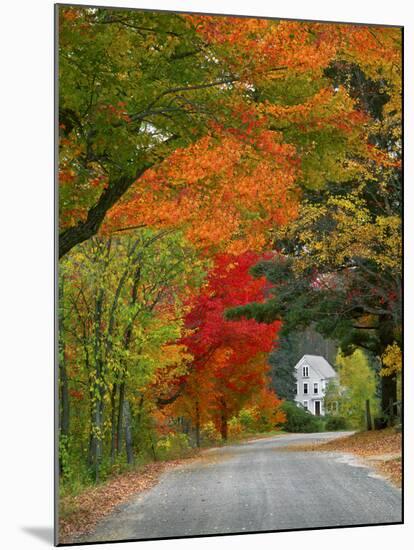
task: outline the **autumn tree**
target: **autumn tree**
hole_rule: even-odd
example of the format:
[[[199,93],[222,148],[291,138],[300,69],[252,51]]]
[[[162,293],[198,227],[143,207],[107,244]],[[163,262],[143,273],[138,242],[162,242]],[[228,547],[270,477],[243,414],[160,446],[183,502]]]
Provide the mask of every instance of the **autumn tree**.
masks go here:
[[[59,10],[59,125],[61,137],[60,164],[60,256],[66,254],[74,245],[89,238],[97,232],[107,212],[139,177],[177,148],[193,142],[205,133],[209,120],[220,118],[220,104],[226,103],[232,77],[221,64],[209,59],[201,39],[182,16],[147,12],[61,6]]]
[[[258,258],[256,254],[248,252],[238,256],[226,254],[217,256],[213,267],[209,273],[205,285],[200,293],[193,299],[191,311],[186,315],[185,327],[193,332],[181,340],[194,357],[182,400],[185,402],[189,395],[196,397],[192,405],[197,408],[191,418],[199,422],[202,415],[210,413],[219,428],[223,439],[227,439],[228,420],[239,411],[255,392],[260,392],[268,383],[268,369],[266,353],[270,351],[281,323],[277,322],[267,325],[260,324],[252,320],[226,321],[223,316],[225,309],[234,305],[247,303],[253,299],[264,300],[266,284],[264,279],[253,279],[247,271]]]
[[[339,351],[336,359],[336,363],[339,379],[339,383],[332,383],[328,387],[325,398],[326,405],[329,411],[331,403],[335,403],[335,409],[337,414],[346,419],[350,427],[356,429],[364,429],[367,423],[366,416],[366,401],[368,400],[370,404],[370,411],[375,416],[378,412],[379,405],[376,393],[376,380],[375,373],[366,354],[361,349],[357,349],[351,355],[347,356]]]
[[[305,185],[321,186],[331,179],[347,180],[352,170],[345,165],[346,151],[363,152],[367,144],[364,133],[365,114],[356,108],[344,86],[335,90],[323,71],[336,59],[357,59],[372,74],[381,69],[386,75],[396,63],[398,35],[394,29],[312,23],[155,13],[142,11],[60,6],[59,30],[60,224],[60,256],[98,231],[109,211],[115,206],[118,210],[113,220],[122,221],[121,200],[128,225],[189,222],[188,209],[201,214],[206,229],[200,238],[211,232],[217,235],[225,219],[229,225],[229,232],[240,238],[252,231],[257,236],[254,244],[264,244],[263,231],[279,217],[292,216],[292,185],[295,180]],[[201,168],[212,163],[211,147],[224,159],[231,155],[226,167],[221,164],[201,181],[202,188],[191,189],[191,174],[186,180],[157,168],[163,163],[180,165],[180,156],[198,155]],[[264,186],[267,181],[279,204],[271,205]],[[216,176],[227,178],[233,185],[215,187]],[[172,207],[183,213],[171,220],[167,211]],[[256,201],[251,202],[255,192],[249,190],[253,182],[258,193]],[[153,207],[164,193],[159,212]],[[241,158],[241,162],[230,153],[234,149]],[[133,186],[134,190],[130,198],[124,195]],[[265,158],[276,154],[275,163]],[[223,205],[230,211],[221,214]]]
[[[305,267],[296,268],[302,257],[278,255],[272,260],[260,263],[251,271],[259,277],[265,276],[275,286],[271,296],[265,303],[255,303],[231,309],[227,313],[228,318],[237,318],[241,316],[254,319],[260,322],[271,323],[277,320],[283,320],[284,330],[288,332],[312,326],[327,338],[331,338],[340,342],[344,350],[351,352],[357,347],[365,348],[379,358],[387,348],[400,334],[400,321],[393,277],[389,276],[369,261],[362,265],[373,273],[369,277],[364,270],[355,268],[352,264],[348,265],[322,268],[328,265],[317,262],[312,254],[302,256],[310,263]],[[381,377],[382,393],[382,405],[384,413],[388,410],[390,399],[396,402],[396,383],[394,374],[385,375]],[[321,235],[320,231],[309,235],[315,235],[314,244],[318,246],[317,235]],[[377,286],[379,276],[384,282],[384,287]]]
[[[203,275],[203,263],[194,256],[194,252],[183,240],[181,235],[164,231],[154,233],[148,230],[141,230],[132,235],[108,239],[94,238],[66,256],[61,266],[61,279],[65,284],[60,306],[66,320],[60,331],[62,360],[60,369],[65,369],[65,376],[61,378],[62,396],[64,390],[77,399],[77,410],[88,416],[90,421],[82,424],[82,438],[88,434],[88,462],[94,473],[94,478],[98,479],[102,461],[109,459],[113,462],[122,452],[124,441],[128,462],[133,462],[131,414],[158,371],[169,372],[174,367],[174,375],[182,375],[189,357],[183,346],[173,344],[185,334],[183,319],[183,298],[201,283]],[[61,433],[67,436],[66,404],[62,399],[62,412]],[[163,388],[168,388],[168,376],[165,376]]]
[[[273,261],[257,268],[257,276],[266,275],[276,288],[274,297],[266,304],[242,308],[230,315],[246,314],[260,320],[283,319],[285,330],[293,330],[313,324],[324,336],[338,339],[344,352],[351,352],[357,347],[364,348],[381,359],[389,346],[401,343],[401,292],[402,286],[401,273],[401,71],[398,28],[387,36],[396,42],[382,62],[371,52],[367,51],[351,63],[346,56],[332,64],[325,72],[337,87],[344,86],[362,114],[366,115],[364,147],[359,151],[349,149],[346,153],[345,165],[349,168],[347,181],[337,177],[319,190],[306,189],[296,218],[286,225],[275,229],[273,246],[278,251]],[[385,370],[381,379],[383,415],[389,415],[396,402],[396,375]]]

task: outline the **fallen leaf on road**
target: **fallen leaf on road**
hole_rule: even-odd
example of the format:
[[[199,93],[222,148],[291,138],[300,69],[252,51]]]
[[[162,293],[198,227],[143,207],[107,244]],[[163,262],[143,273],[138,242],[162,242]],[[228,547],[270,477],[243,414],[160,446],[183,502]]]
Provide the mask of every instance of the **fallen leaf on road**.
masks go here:
[[[314,443],[306,445],[292,445],[277,450],[294,451],[340,451],[353,454],[367,459],[372,467],[395,485],[401,487],[402,471],[401,453],[402,445],[402,434],[395,431],[392,427],[387,429],[355,433],[351,435],[324,442]]]

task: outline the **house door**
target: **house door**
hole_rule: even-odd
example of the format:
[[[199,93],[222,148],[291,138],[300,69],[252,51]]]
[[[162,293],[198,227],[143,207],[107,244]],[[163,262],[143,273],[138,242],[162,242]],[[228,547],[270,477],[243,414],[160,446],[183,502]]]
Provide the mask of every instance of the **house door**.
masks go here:
[[[320,416],[321,414],[321,405],[320,401],[315,401],[315,414],[316,416]]]

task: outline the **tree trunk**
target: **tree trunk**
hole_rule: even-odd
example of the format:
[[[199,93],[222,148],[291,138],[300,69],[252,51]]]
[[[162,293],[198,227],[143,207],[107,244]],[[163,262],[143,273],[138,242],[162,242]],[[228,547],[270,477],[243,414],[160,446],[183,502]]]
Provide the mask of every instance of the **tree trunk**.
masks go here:
[[[62,275],[60,280],[59,289],[59,342],[59,379],[58,383],[59,391],[59,436],[64,436],[64,439],[59,442],[64,445],[66,450],[68,445],[67,437],[69,436],[70,424],[70,412],[69,389],[69,383],[66,366],[66,349],[64,329],[65,328],[64,301],[64,280]],[[62,472],[62,466],[61,457],[59,457],[59,468],[61,474]]]
[[[197,399],[195,406],[196,408],[196,420],[195,424],[196,432],[196,445],[198,449],[200,446],[200,416],[199,403]]]
[[[117,442],[116,446],[118,454],[120,454],[122,449],[122,442],[123,420],[124,403],[125,397],[125,381],[122,381],[119,388],[118,416],[117,425]]]
[[[390,424],[391,419],[397,415],[396,403],[397,399],[397,390],[396,375],[390,376],[381,376],[381,408],[383,415],[387,421],[387,424]]]
[[[84,221],[79,221],[77,225],[68,228],[62,231],[59,235],[59,259],[69,252],[74,246],[87,240],[95,235],[100,227],[108,211],[125,193],[129,188],[153,163],[145,163],[133,176],[121,176],[116,180],[110,181],[109,185],[104,189],[95,205],[90,208]]]
[[[94,469],[94,478],[95,482],[99,482],[99,470],[100,462],[102,458],[102,409],[100,404],[96,404],[94,408],[92,419],[92,428],[90,440],[90,450],[89,454],[90,460],[90,464]]]
[[[125,429],[125,440],[127,459],[128,464],[134,464],[134,459],[132,442],[131,419],[131,415],[129,401],[125,399],[124,403],[124,407]]]
[[[64,360],[60,366],[60,383],[61,394],[60,392],[61,410],[60,433],[65,436],[69,436],[70,422],[70,407],[68,385],[68,379],[66,367]]]
[[[367,431],[371,431],[372,429],[372,421],[370,407],[370,403],[369,399],[367,400],[366,401],[366,423]]]
[[[104,290],[100,288],[95,305],[94,328],[95,334],[94,341],[94,363],[95,369],[92,396],[93,401],[92,406],[91,431],[89,455],[89,459],[90,465],[94,467],[94,473],[95,483],[99,478],[99,467],[102,456],[103,415],[104,403],[104,387],[102,378],[103,374],[103,368],[101,342],[101,324],[104,294]]]
[[[395,374],[390,376],[381,376],[381,409],[383,418],[386,423],[389,424],[391,419],[397,414],[396,404],[397,398],[397,380]],[[394,340],[395,327],[393,318],[388,315],[379,317],[379,328],[378,333],[380,342],[378,352],[377,351],[378,357],[381,357],[388,346],[392,344]]]
[[[118,388],[118,384],[114,383],[111,394],[111,464],[114,464],[116,451],[116,442],[117,428],[116,419],[117,421],[116,412],[116,396]]]
[[[222,407],[221,411],[220,424],[220,430],[221,436],[224,441],[226,441],[228,437],[228,426],[227,409],[225,401],[222,398],[221,403]]]

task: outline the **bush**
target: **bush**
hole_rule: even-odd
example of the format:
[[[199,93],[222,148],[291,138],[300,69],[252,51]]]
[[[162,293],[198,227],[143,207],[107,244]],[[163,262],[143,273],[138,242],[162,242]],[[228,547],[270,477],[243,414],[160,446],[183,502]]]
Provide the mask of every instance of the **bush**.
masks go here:
[[[156,447],[156,455],[159,460],[165,460],[177,458],[184,456],[188,454],[191,448],[189,444],[188,435],[181,433],[172,433],[163,437],[157,442]]]
[[[243,432],[243,427],[238,417],[232,417],[228,423],[228,434],[229,438],[233,439],[237,439],[240,438]]]
[[[245,408],[240,411],[238,416],[240,423],[245,431],[254,431],[255,429],[256,418],[254,416],[252,409],[246,408]]]
[[[308,433],[324,431],[324,422],[319,418],[314,416],[309,412],[304,409],[293,402],[287,401],[283,403],[282,408],[286,416],[286,420],[283,426],[286,431],[291,432]]]
[[[346,430],[348,427],[347,420],[343,417],[336,416],[332,416],[330,417],[325,417],[325,430],[329,431]]]
[[[221,436],[219,432],[212,421],[209,421],[209,422],[203,425],[201,429],[201,433],[200,433],[202,441],[208,443],[215,443],[221,440]]]

